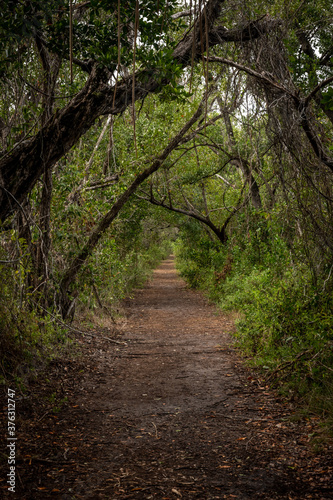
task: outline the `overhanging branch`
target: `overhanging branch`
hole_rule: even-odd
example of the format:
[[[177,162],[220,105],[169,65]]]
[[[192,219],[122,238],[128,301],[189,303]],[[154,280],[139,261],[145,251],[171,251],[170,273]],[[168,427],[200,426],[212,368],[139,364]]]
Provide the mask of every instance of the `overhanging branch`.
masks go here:
[[[35,136],[24,141],[15,147],[13,151],[0,160],[0,184],[16,199],[21,202],[32,189],[44,171],[52,168],[60,158],[64,156],[91,127],[99,116],[110,114],[121,114],[128,106],[133,105],[132,90],[133,77],[124,78],[117,86],[109,87],[109,71],[105,68],[101,68],[89,61],[90,74],[83,88],[64,108],[55,112]],[[209,0],[205,8],[205,15],[201,17],[202,31],[208,33],[208,42],[210,47],[226,42],[242,42],[253,39],[272,29],[279,22],[266,17],[258,20],[238,29],[229,30],[222,26],[214,27],[219,16],[221,8],[225,0]],[[206,50],[206,39],[201,41],[199,25],[194,29],[190,30],[178,44],[173,53],[173,60],[183,67],[191,64],[193,46],[195,59],[201,58],[202,50]],[[161,80],[158,69],[138,71],[135,76],[136,85],[135,92],[135,100],[141,100],[151,93],[156,92],[169,83],[168,77]],[[13,211],[17,208],[12,202],[11,196],[7,196],[5,190],[0,190],[0,219],[4,220]],[[86,62],[76,61],[84,69],[88,69]],[[86,8],[87,3],[83,1],[82,8]]]

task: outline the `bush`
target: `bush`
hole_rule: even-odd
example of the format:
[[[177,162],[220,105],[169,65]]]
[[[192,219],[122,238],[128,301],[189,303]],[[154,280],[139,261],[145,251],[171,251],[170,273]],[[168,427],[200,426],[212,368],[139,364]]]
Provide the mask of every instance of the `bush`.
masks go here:
[[[281,388],[303,397],[311,407],[333,419],[333,297],[329,291],[331,286],[327,279],[314,281],[312,271],[305,263],[299,262],[297,266],[291,262],[290,253],[286,244],[275,231],[264,231],[265,224],[261,223],[261,230],[250,232],[246,242],[234,240],[219,251],[203,236],[195,242],[182,238],[175,247],[177,258],[177,267],[190,285],[205,290],[211,300],[217,303],[220,308],[226,311],[236,311],[240,313],[237,323],[236,341],[243,352],[249,356],[250,362],[262,370],[271,382],[279,383]]]

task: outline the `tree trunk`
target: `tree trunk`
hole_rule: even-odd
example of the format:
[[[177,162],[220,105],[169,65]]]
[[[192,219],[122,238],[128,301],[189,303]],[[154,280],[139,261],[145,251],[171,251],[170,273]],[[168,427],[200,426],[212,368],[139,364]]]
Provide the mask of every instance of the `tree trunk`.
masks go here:
[[[66,154],[95,122],[99,116],[110,114],[114,115],[122,113],[128,106],[132,105],[132,79],[126,79],[118,84],[115,97],[115,87],[108,86],[109,78],[108,71],[91,62],[87,66],[92,68],[86,83],[79,93],[62,109],[55,112],[35,136],[17,143],[13,150],[5,154],[0,161],[0,220],[4,221],[12,212],[17,210],[24,197],[31,191],[37,181],[46,170],[50,170],[59,159]],[[206,13],[201,20],[203,33],[207,32],[207,37],[210,47],[228,42],[252,40],[271,30],[279,21],[264,19],[250,23],[245,27],[228,30],[223,26],[214,27],[215,22],[219,15],[224,0],[210,0],[205,7]],[[183,67],[191,65],[193,52],[196,60],[201,57],[202,50],[206,50],[206,37],[200,41],[200,30],[198,25],[196,30],[189,31],[178,44],[174,51],[173,56],[174,61]],[[139,70],[135,76],[136,86],[134,99],[139,100],[145,97],[150,93],[158,91],[170,82],[166,77],[162,82],[159,77],[159,70]]]
[[[65,272],[60,284],[60,307],[63,318],[68,317],[68,312],[73,302],[69,297],[70,287],[75,280],[77,275],[87,259],[91,254],[98,243],[106,231],[117,216],[122,208],[127,202],[131,196],[141,184],[160,168],[165,160],[169,155],[178,145],[186,133],[198,119],[203,111],[203,101],[193,116],[184,126],[181,130],[168,144],[162,153],[155,160],[152,165],[136,176],[135,180],[132,183],[113,205],[110,211],[105,214],[92,232],[87,242],[79,253],[74,259]]]
[[[231,164],[232,164],[238,168],[242,171],[247,182],[249,186],[251,197],[252,205],[257,209],[261,209],[262,205],[261,198],[258,185],[254,177],[247,161],[239,157],[239,158],[232,160]],[[220,111],[223,116],[229,141],[231,147],[236,150],[237,146],[233,130],[229,112],[223,105],[221,97],[217,97],[217,101],[220,107]]]
[[[37,244],[35,274],[35,280],[40,283],[39,290],[42,294],[41,299],[41,303],[45,309],[48,305],[48,297],[49,263],[49,254],[51,247],[51,238],[50,234],[51,230],[51,207],[53,184],[52,173],[52,169],[45,167],[42,179],[43,184],[39,209],[39,228],[40,232]],[[36,38],[36,45],[39,53],[43,68],[43,93],[42,98],[43,112],[41,118],[42,127],[46,124],[52,115],[55,100],[54,95],[58,76],[61,64],[61,60],[59,56],[48,52],[38,36]]]
[[[45,283],[44,290],[44,307],[47,303],[47,286],[46,286],[49,276],[49,252],[51,248],[51,238],[50,233],[51,227],[50,223],[51,221],[50,212],[52,196],[52,186],[53,188],[52,174],[52,170],[46,170],[43,179],[43,185],[41,198],[41,202],[39,208],[39,227],[40,231],[39,240],[37,244],[36,263],[36,267],[35,272],[37,272],[37,276]]]

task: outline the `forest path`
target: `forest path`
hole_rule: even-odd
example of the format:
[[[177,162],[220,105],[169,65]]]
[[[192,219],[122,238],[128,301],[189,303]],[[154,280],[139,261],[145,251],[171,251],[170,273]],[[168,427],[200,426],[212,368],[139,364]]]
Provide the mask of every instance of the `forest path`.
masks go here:
[[[205,300],[201,293],[188,289],[175,271],[173,259],[169,257],[154,273],[153,279],[124,304],[127,319],[117,343],[98,340],[97,334],[86,343],[89,355],[85,377],[73,388],[66,411],[62,411],[53,427],[53,446],[60,451],[35,464],[34,485],[30,483],[31,496],[20,498],[103,499],[158,499],[162,500],[191,499],[268,499],[332,499],[332,478],[329,473],[328,457],[312,454],[308,444],[312,422],[293,422],[290,418],[293,408],[281,401],[246,369],[232,346],[230,334],[232,323]]]

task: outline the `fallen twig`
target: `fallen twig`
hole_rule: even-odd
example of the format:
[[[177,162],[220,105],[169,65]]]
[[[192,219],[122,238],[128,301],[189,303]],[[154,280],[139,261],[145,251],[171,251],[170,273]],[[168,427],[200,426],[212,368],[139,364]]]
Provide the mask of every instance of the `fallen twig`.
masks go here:
[[[107,340],[112,343],[114,343],[127,346],[127,343],[123,341],[118,341],[114,339],[112,339],[108,337],[97,335],[90,332],[78,331],[80,330],[75,329],[76,332],[81,334],[86,335],[93,337],[102,339]]]
[[[152,423],[153,427],[154,425],[155,431],[156,435],[155,433],[157,440],[158,438],[158,433],[156,424],[153,422]]]

